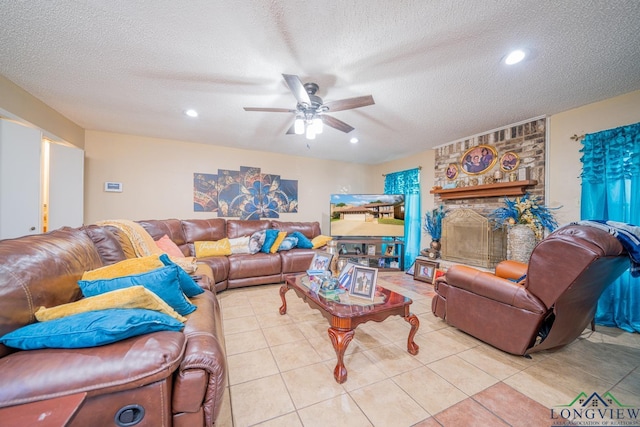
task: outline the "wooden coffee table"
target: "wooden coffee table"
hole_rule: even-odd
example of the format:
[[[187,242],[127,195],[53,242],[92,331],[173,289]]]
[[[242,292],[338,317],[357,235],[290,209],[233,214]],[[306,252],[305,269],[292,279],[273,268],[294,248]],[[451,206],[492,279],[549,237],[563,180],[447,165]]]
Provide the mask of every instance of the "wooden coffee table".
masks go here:
[[[380,322],[393,315],[402,316],[411,326],[408,337],[407,349],[410,354],[415,355],[419,352],[419,347],[413,340],[419,326],[419,319],[409,311],[412,300],[399,294],[378,286],[375,293],[384,296],[384,303],[346,304],[329,300],[313,292],[301,282],[306,274],[285,276],[285,282],[280,289],[280,294],[282,301],[282,305],[279,310],[281,315],[286,314],[287,308],[285,295],[291,288],[305,302],[312,308],[318,309],[331,325],[328,332],[337,356],[337,364],[334,370],[334,377],[338,383],[344,383],[347,378],[347,371],[343,361],[344,354],[348,345],[353,338],[357,326],[368,321]]]

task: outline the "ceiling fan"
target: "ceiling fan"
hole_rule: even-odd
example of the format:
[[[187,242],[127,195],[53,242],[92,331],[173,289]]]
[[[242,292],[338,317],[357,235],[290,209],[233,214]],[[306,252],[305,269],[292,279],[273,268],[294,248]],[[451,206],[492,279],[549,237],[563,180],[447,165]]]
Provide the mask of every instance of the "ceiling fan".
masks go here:
[[[296,109],[276,108],[244,107],[244,111],[276,112],[295,113],[295,121],[286,134],[306,134],[307,139],[314,139],[316,134],[321,133],[323,124],[346,133],[353,131],[353,127],[342,121],[326,114],[328,112],[333,112],[358,108],[374,104],[374,98],[370,95],[325,102],[315,94],[320,87],[315,83],[303,83],[297,75],[283,74],[284,80],[297,101]]]

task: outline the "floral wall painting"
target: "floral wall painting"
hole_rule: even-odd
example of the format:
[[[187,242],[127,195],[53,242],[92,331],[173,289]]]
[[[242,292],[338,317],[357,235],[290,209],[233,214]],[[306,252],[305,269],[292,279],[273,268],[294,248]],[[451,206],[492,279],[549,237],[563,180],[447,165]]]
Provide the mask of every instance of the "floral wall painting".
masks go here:
[[[218,212],[218,207],[217,175],[213,174],[194,173],[194,212]]]
[[[279,213],[298,213],[298,181],[281,179],[279,175],[262,173],[260,168],[242,166],[239,171],[225,170],[219,169],[217,175],[204,174],[198,173],[194,174],[194,211],[200,211],[217,212],[219,217],[237,217],[241,219],[279,218]],[[212,206],[216,205],[214,210],[205,210],[204,206]],[[209,190],[204,193],[203,189]]]
[[[460,162],[464,171],[470,175],[476,175],[481,174],[493,167],[497,161],[497,152],[495,148],[489,145],[478,145],[467,150],[461,157]]]

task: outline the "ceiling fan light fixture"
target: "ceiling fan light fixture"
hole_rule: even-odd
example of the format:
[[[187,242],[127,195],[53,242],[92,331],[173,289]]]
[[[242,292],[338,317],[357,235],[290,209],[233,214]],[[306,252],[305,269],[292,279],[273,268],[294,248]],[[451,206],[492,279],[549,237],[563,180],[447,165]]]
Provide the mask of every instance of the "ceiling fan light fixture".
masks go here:
[[[306,138],[310,140],[311,140],[315,139],[316,135],[315,131],[314,126],[310,125],[307,125],[306,130]]]
[[[313,121],[312,125],[316,134],[321,134],[323,131],[323,122],[321,118],[319,117],[317,117],[313,119]]]
[[[299,117],[297,117],[294,122],[294,133],[298,135],[305,133],[305,124],[303,119]]]

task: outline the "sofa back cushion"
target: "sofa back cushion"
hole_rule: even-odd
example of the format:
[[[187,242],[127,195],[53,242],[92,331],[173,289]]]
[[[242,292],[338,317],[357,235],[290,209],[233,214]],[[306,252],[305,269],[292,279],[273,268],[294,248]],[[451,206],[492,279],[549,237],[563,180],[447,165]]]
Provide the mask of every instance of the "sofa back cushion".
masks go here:
[[[227,237],[232,238],[236,238],[246,236],[250,236],[257,231],[266,230],[271,228],[271,221],[253,220],[242,220],[228,219],[227,222]]]
[[[90,225],[83,228],[89,237],[90,237],[94,244],[104,265],[110,265],[125,260],[127,257],[117,236],[106,227],[103,227],[95,225]]]
[[[179,247],[183,254],[188,256],[190,255],[183,229],[181,220],[176,219],[168,219],[164,220],[149,220],[135,221],[143,226],[148,233],[152,236],[153,240],[157,241],[166,235]]]
[[[31,323],[35,321],[34,313],[41,306],[50,307],[75,301],[82,295],[77,283],[85,271],[100,267],[102,263],[99,253],[85,230],[65,227],[45,234],[32,235],[14,239],[0,240],[0,336]],[[0,358],[10,352],[6,346],[0,345]]]
[[[285,222],[273,220],[271,222],[271,228],[276,229],[280,231],[284,231],[290,234],[296,231],[301,233],[310,240],[317,236],[321,234],[321,231],[319,222]]]

